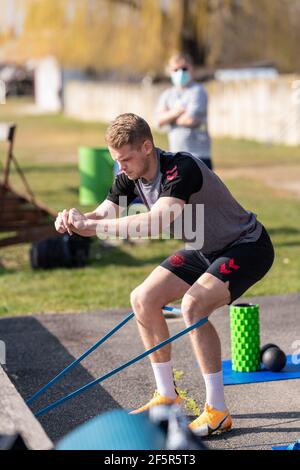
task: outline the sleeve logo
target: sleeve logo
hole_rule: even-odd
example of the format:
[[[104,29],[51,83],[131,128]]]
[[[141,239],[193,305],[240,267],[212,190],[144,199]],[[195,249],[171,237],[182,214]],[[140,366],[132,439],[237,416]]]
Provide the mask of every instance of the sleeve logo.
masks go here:
[[[169,170],[166,172],[167,176],[167,180],[170,181],[174,180],[178,175],[179,174],[177,165],[176,165],[172,168],[174,169]]]

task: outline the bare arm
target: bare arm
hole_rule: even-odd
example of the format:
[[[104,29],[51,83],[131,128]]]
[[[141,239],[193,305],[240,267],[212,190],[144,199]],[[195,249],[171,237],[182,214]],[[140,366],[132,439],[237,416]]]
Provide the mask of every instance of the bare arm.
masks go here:
[[[188,101],[186,104],[186,111],[177,118],[176,123],[179,126],[190,127],[192,128],[197,127],[203,122],[203,118],[206,123],[207,107],[207,94],[202,87],[198,87],[189,97]]]
[[[180,199],[172,197],[162,197],[155,203],[149,212],[120,218],[99,220],[87,219],[84,228],[78,230],[82,236],[89,232],[92,236],[98,234],[103,234],[115,236],[128,237],[137,237],[139,238],[151,236],[156,237],[164,230],[170,226],[170,223],[180,215],[183,209],[185,202]],[[77,222],[75,217],[70,214],[68,222],[72,231],[77,229]]]
[[[180,126],[187,127],[197,127],[199,126],[201,121],[197,118],[192,117],[190,116],[185,112],[179,116],[176,120],[176,124]]]
[[[118,217],[121,215],[119,213],[121,208],[116,204],[106,199],[96,208],[91,212],[83,214],[89,219],[94,220],[99,220],[107,218],[115,218],[112,214],[116,214],[115,217]]]
[[[120,217],[122,209],[116,204],[108,200],[104,200],[94,211],[83,214],[81,214],[73,208],[69,210],[66,209],[61,212],[59,212],[55,223],[56,230],[60,233],[68,232],[69,234],[76,233],[83,236],[89,237],[95,235],[95,231],[87,228],[83,231],[80,227],[73,226],[71,227],[69,223],[69,216],[71,211],[74,213],[80,214],[80,218],[83,218],[87,221],[96,221],[104,219],[112,219]]]
[[[159,127],[170,124],[174,123],[184,112],[184,108],[177,108],[173,109],[163,108],[158,114],[158,118],[157,122]]]
[[[121,214],[122,208],[116,204],[106,199],[106,200],[101,203],[94,211],[83,214],[86,218],[92,221],[96,221],[115,218],[119,218]],[[90,230],[86,229],[83,236],[90,237],[95,235],[94,230]],[[72,231],[78,234],[81,234],[73,227]]]

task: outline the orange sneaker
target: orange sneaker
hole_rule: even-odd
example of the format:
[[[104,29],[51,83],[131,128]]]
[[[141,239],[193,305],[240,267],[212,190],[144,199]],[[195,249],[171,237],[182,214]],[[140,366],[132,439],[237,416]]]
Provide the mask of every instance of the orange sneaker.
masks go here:
[[[132,414],[136,414],[144,412],[148,410],[152,407],[162,405],[171,405],[175,404],[179,405],[182,401],[182,400],[178,395],[175,399],[171,399],[167,397],[162,396],[158,391],[155,391],[153,398],[146,404],[143,406],[129,413]]]
[[[197,418],[189,424],[189,428],[197,435],[203,437],[211,435],[213,433],[218,432],[229,431],[232,426],[232,419],[228,411],[229,410],[221,411],[217,410],[205,403],[205,408],[203,413]]]

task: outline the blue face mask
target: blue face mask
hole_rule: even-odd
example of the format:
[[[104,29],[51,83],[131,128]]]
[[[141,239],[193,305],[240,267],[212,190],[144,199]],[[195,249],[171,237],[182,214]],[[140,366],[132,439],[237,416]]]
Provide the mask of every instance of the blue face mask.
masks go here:
[[[191,80],[191,76],[189,72],[190,71],[180,69],[171,73],[171,80],[174,86],[176,86],[185,87]]]

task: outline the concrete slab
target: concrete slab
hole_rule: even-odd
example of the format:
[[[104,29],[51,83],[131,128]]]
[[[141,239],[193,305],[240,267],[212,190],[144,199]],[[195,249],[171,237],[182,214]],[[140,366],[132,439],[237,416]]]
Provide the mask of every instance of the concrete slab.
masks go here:
[[[9,435],[20,434],[28,448],[35,450],[42,450],[51,449],[53,445],[40,424],[33,415],[29,408],[25,404],[23,399],[17,391],[15,387],[7,376],[1,365],[0,366],[0,434],[5,435]]]

